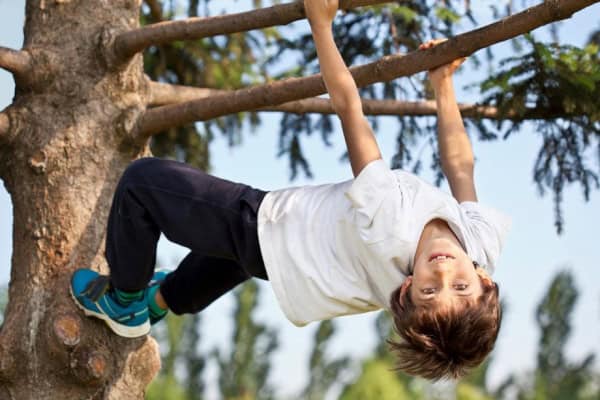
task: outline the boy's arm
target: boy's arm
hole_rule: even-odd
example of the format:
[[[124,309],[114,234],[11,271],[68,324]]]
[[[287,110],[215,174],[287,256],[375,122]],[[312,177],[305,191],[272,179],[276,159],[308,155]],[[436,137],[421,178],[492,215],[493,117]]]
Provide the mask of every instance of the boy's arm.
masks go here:
[[[453,73],[465,59],[460,59],[430,71],[429,76],[436,98],[438,122],[438,141],[442,170],[448,181],[452,193],[458,202],[469,201],[477,201],[474,179],[474,157],[470,141],[466,133],[461,115],[456,101],[452,77]],[[434,46],[441,41],[437,40],[425,43],[419,48],[424,49]]]
[[[381,154],[370,125],[364,116],[359,93],[353,78],[345,64],[334,41],[331,25],[338,8],[338,0],[304,0],[305,8],[310,24],[316,48],[322,75],[334,108],[341,121],[353,174],[355,178],[368,163],[381,158]]]

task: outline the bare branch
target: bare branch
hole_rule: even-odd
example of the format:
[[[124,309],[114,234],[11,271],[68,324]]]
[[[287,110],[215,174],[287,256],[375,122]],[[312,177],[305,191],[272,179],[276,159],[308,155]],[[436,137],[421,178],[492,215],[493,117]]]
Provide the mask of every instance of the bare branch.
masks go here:
[[[431,116],[436,115],[437,109],[435,101],[407,101],[362,99],[363,111],[365,115],[388,116]],[[150,106],[161,106],[206,98],[212,96],[225,94],[231,92],[223,90],[191,87],[154,82],[150,82],[151,97]],[[262,107],[256,111],[265,112],[285,112],[299,114],[317,113],[322,114],[334,114],[335,112],[329,99],[323,98],[308,98],[278,105]],[[462,117],[476,119],[500,119],[523,118],[515,113],[500,113],[496,107],[464,103],[459,103]],[[523,114],[526,119],[546,118],[550,115],[543,115],[532,108]]]
[[[7,135],[9,131],[10,127],[10,121],[8,116],[5,112],[1,112],[3,113],[0,113],[0,138]]]
[[[156,81],[149,81],[150,89],[150,99],[148,106],[152,107],[161,106],[178,103],[205,98],[213,95],[226,93],[231,91],[205,88],[201,88],[179,85],[155,82]]]
[[[467,56],[480,49],[525,33],[554,21],[567,18],[576,12],[600,0],[548,0],[538,5],[483,27],[457,36],[428,50],[412,52],[406,55],[395,55],[382,58],[377,61],[350,69],[358,86],[366,86],[376,82],[389,81],[398,77],[407,76],[448,63],[458,58]],[[314,75],[303,78],[292,78],[270,84],[237,90],[227,93],[174,105],[169,105],[148,110],[139,121],[138,134],[143,139],[168,128],[193,122],[207,120],[224,115],[280,104],[300,99],[317,96],[327,91],[320,75]]]
[[[290,3],[282,4],[260,9],[240,13],[204,18],[197,17],[184,20],[164,22],[150,25],[123,33],[116,37],[114,43],[114,53],[117,59],[124,61],[130,58],[139,52],[152,45],[164,44],[180,40],[188,40],[247,31],[275,26],[286,25],[294,21],[305,18],[304,6],[303,1],[297,1]],[[341,0],[339,9],[348,9],[387,2],[391,0]]]
[[[29,71],[31,67],[31,56],[25,51],[19,51],[0,46],[0,68],[3,68],[9,71],[18,77],[22,77],[26,76]]]
[[[162,7],[159,1],[155,0],[145,0],[145,2],[149,8],[150,9],[150,13],[153,19],[158,22],[162,21],[163,19]]]

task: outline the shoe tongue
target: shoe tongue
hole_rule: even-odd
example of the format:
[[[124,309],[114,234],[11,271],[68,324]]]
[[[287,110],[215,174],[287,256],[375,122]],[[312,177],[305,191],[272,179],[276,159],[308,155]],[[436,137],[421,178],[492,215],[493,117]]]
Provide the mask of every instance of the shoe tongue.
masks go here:
[[[85,291],[86,295],[93,301],[96,302],[105,294],[108,289],[110,285],[110,280],[108,276],[103,275],[99,275],[98,277],[91,281],[89,283]]]

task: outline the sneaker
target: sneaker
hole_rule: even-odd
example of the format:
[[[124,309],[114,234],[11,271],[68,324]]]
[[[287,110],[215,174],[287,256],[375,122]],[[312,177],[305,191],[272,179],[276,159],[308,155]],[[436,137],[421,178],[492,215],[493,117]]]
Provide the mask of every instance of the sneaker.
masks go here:
[[[157,270],[154,274],[148,286],[148,290],[155,286],[160,286],[167,276],[171,271],[167,270]],[[152,310],[149,306],[149,319],[152,326],[161,320],[168,314],[168,309],[162,314],[158,315],[152,312]],[[150,299],[147,300],[150,301]]]
[[[86,315],[95,317],[104,320],[111,330],[120,336],[130,338],[140,337],[149,333],[150,329],[146,292],[142,300],[136,301],[125,307],[116,301],[111,294],[109,277],[88,269],[77,269],[71,277],[70,291],[75,302],[83,311]]]

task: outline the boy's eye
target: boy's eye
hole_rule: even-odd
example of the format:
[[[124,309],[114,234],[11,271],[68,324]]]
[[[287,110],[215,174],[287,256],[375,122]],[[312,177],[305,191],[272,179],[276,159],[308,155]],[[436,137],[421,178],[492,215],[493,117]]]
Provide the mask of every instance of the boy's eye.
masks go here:
[[[468,287],[468,285],[466,284],[457,284],[455,285],[454,286],[454,287],[456,290],[463,291],[467,289]]]
[[[431,294],[435,293],[435,289],[433,288],[425,288],[421,290],[423,294]]]

